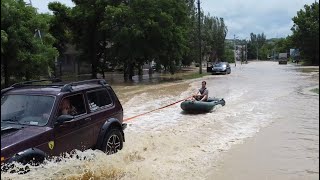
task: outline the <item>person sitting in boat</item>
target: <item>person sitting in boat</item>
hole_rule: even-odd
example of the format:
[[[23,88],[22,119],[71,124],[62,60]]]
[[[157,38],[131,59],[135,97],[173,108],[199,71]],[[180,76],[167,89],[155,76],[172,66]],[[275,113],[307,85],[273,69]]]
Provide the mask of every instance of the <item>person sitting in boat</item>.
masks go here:
[[[193,101],[194,100],[201,101],[207,101],[208,97],[208,89],[206,87],[206,81],[202,81],[202,86],[198,91],[197,93],[192,96]]]

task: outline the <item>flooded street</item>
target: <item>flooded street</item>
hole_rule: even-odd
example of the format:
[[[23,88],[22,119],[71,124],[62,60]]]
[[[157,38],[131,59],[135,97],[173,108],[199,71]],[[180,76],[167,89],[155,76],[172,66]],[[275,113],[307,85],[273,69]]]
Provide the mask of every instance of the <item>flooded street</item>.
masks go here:
[[[159,108],[188,97],[200,87],[202,80],[206,80],[210,97],[225,98],[226,106],[216,106],[212,112],[204,114],[184,114],[180,107],[180,103],[128,121],[128,127],[125,131],[126,142],[124,144],[124,149],[115,155],[107,156],[103,152],[90,150],[77,153],[81,157],[87,156],[85,160],[73,158],[66,158],[60,162],[48,162],[44,165],[39,167],[31,167],[31,171],[24,175],[1,173],[2,179],[91,179],[142,179],[216,179],[220,180],[241,179],[249,180],[260,179],[277,179],[281,180],[302,179],[319,179],[319,95],[311,93],[309,89],[315,87],[319,88],[319,68],[314,69],[310,72],[306,72],[303,67],[291,65],[280,65],[276,62],[252,62],[248,64],[231,66],[232,70],[231,75],[211,75],[198,79],[180,81],[153,85],[129,86],[117,85],[113,86],[123,106],[125,118],[130,117]]]

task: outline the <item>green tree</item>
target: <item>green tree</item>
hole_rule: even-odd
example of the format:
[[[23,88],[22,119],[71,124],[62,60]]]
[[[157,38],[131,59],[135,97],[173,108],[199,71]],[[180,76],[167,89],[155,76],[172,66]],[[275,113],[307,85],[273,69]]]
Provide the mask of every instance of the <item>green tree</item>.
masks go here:
[[[225,51],[224,49],[225,47],[225,39],[227,32],[227,27],[225,26],[223,18],[213,17],[211,17],[209,13],[208,15],[204,17],[204,22],[202,36],[203,41],[204,53],[210,57],[210,61],[213,61],[217,59],[221,59],[222,58]]]
[[[1,53],[3,53],[3,48],[6,44],[8,40],[8,36],[6,32],[3,30],[1,30]]]
[[[290,48],[293,48],[294,46],[292,42],[292,36],[288,36],[285,38],[276,39],[274,42],[274,47],[273,49],[275,53],[284,53],[289,52]]]
[[[51,46],[55,40],[52,35],[48,31],[48,24],[50,20],[50,15],[44,14],[38,14],[35,8],[26,5],[23,0],[1,0],[1,43],[2,47],[1,56],[1,64],[3,67],[3,74],[5,82],[5,86],[9,86],[9,78],[13,76],[18,80],[24,78],[28,80],[32,78],[39,78],[40,76],[48,73],[48,66],[52,66],[54,58],[58,53],[56,49]]]
[[[272,53],[272,49],[273,45],[268,43],[265,44],[260,48],[259,59],[265,60],[271,57]]]
[[[309,63],[319,65],[319,2],[316,2],[311,5],[305,5],[304,8],[297,12],[297,15],[294,17],[292,19],[294,23],[293,27],[291,29],[293,33],[292,38],[294,44],[296,48],[298,48],[300,51],[301,56]]]
[[[233,42],[229,41],[230,42],[226,42],[225,45],[224,51],[225,51],[222,57],[222,59],[230,63],[234,63],[234,47]]]
[[[100,1],[102,0],[90,1],[74,0],[75,6],[70,10],[59,3],[50,3],[49,8],[54,11],[55,18],[52,22],[52,32],[58,40],[56,46],[61,51],[65,42],[70,34],[73,42],[81,52],[81,59],[89,61],[92,66],[92,78],[96,77],[99,69],[103,71],[105,62],[108,61],[124,67],[124,77],[131,79],[136,68],[142,73],[142,65],[153,60],[163,65],[173,73],[177,64],[181,64],[183,55],[187,52],[188,34],[189,30],[188,23],[188,5],[186,1],[182,0],[138,0]]]
[[[82,59],[90,62],[92,66],[92,77],[96,77],[99,70],[103,73],[106,61],[123,67],[124,71],[124,77],[131,80],[136,68],[142,74],[142,65],[155,60],[158,66],[162,65],[173,74],[176,70],[177,66],[184,65],[190,65],[198,56],[197,15],[194,0],[129,0],[106,1],[98,0],[92,1],[74,0],[75,6],[70,9],[57,2],[50,3],[49,7],[54,13],[54,17],[51,22],[51,31],[58,41],[54,44],[63,54],[64,45],[70,42],[70,36],[72,41],[80,51]],[[211,23],[207,24],[206,34],[202,34],[205,44],[208,44],[209,49],[204,53],[209,53],[213,51],[221,58],[224,52],[224,42],[226,34],[226,27],[222,18],[218,18],[208,17]],[[206,39],[207,34],[211,39]]]
[[[72,9],[70,21],[69,25],[72,31],[73,41],[81,53],[80,60],[86,61],[90,62],[92,71],[92,78],[97,78],[98,68],[101,59],[105,48],[100,47],[106,47],[107,43],[107,32],[101,30],[101,24],[104,19],[105,8],[112,3],[118,3],[115,1],[107,1],[97,0],[93,1],[77,0],[72,1],[76,4]]]
[[[248,59],[254,59],[254,58],[258,59],[259,57],[260,50],[266,42],[266,36],[263,34],[265,33],[259,34],[250,33],[250,40],[248,44]]]
[[[48,9],[49,9],[53,12],[53,16],[50,20],[49,25],[49,29],[50,33],[54,36],[56,40],[54,44],[54,48],[55,46],[61,55],[62,54],[66,51],[66,44],[71,43],[72,37],[72,32],[70,28],[71,20],[71,8],[64,5],[58,2],[53,2],[48,4]]]
[[[176,66],[182,61],[182,58],[187,48],[187,32],[188,18],[187,14],[188,10],[187,4],[183,1],[165,0],[160,1],[156,0],[136,0],[129,3],[130,4],[122,3],[107,6],[102,28],[114,35],[109,39],[113,44],[111,52],[114,52],[114,56],[123,63],[125,71],[125,78],[128,74],[130,80],[132,78],[134,65],[140,66],[146,62],[154,60],[163,65],[174,74]]]
[[[195,0],[189,0],[187,1],[188,13],[188,22],[187,29],[188,33],[187,40],[187,50],[183,56],[182,61],[182,65],[187,65],[187,66],[191,65],[192,62],[200,60],[199,59],[199,53],[198,34],[198,25],[197,10],[195,4]]]

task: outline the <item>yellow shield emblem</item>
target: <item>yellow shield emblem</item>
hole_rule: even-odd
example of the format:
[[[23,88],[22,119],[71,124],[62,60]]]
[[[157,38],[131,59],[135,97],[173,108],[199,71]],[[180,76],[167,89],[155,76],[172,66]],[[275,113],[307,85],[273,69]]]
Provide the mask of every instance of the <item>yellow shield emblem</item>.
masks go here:
[[[54,147],[54,141],[50,141],[48,144],[50,150],[52,150]]]

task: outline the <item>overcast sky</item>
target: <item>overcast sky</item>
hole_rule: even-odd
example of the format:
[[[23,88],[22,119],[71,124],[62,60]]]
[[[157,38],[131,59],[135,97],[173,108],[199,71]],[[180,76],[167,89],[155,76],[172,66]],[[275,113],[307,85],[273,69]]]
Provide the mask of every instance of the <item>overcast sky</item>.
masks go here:
[[[201,7],[206,14],[210,12],[210,15],[224,18],[226,24],[228,28],[227,38],[229,39],[234,37],[234,35],[240,39],[249,38],[251,32],[256,34],[263,33],[269,38],[284,37],[291,34],[291,28],[293,24],[292,19],[305,4],[311,5],[316,0],[201,0]],[[38,12],[49,12],[47,6],[48,2],[58,1],[67,5],[68,6],[74,6],[71,0],[31,0],[34,7],[38,8]],[[30,0],[24,0],[27,2]]]

